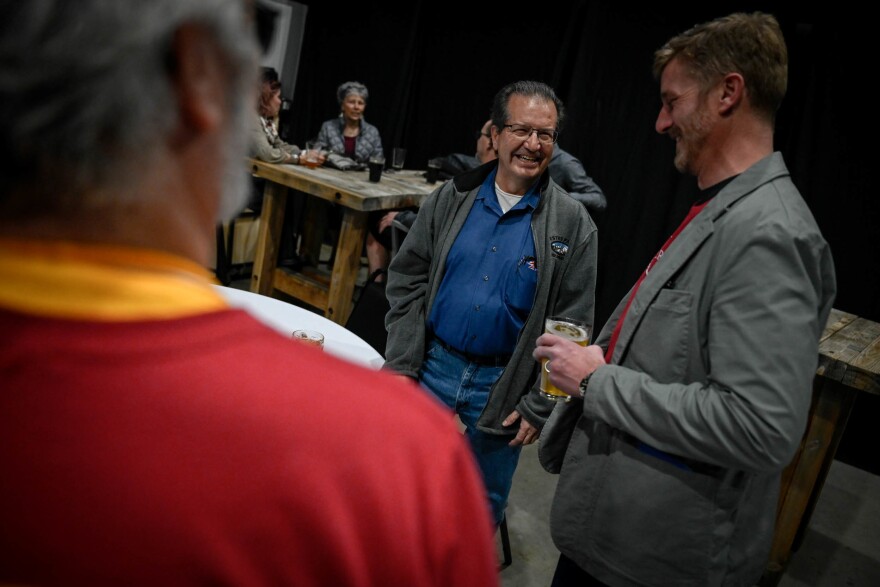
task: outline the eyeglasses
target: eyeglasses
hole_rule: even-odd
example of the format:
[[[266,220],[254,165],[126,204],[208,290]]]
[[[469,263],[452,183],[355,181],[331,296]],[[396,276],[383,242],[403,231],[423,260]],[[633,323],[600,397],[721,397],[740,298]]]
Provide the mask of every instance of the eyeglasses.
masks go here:
[[[552,144],[556,142],[558,138],[558,131],[554,129],[536,129],[531,127],[520,125],[508,124],[503,126],[504,129],[508,129],[517,139],[528,140],[533,133],[536,133],[539,142],[543,144]]]
[[[477,140],[484,136],[491,139],[491,133],[489,132],[476,131],[474,134],[474,138]]]

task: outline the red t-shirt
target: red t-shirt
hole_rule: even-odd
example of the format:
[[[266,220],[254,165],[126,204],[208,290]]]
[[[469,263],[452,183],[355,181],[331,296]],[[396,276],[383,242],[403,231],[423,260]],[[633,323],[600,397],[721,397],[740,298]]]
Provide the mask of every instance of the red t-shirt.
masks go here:
[[[472,453],[449,415],[423,391],[384,372],[366,370],[284,337],[236,309],[166,320],[106,321],[47,318],[0,309],[0,521],[0,582],[34,585],[416,585],[498,585],[497,561],[488,506]]]

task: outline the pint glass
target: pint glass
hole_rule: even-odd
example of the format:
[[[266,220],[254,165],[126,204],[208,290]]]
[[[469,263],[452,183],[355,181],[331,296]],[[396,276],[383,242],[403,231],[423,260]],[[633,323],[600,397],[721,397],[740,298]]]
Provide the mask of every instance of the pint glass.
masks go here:
[[[589,345],[592,327],[579,320],[563,317],[554,316],[545,319],[545,332],[565,338],[585,347]],[[572,397],[551,383],[549,376],[549,372],[553,365],[545,359],[541,360],[541,378],[540,389],[543,396],[549,399],[557,401],[569,401]]]

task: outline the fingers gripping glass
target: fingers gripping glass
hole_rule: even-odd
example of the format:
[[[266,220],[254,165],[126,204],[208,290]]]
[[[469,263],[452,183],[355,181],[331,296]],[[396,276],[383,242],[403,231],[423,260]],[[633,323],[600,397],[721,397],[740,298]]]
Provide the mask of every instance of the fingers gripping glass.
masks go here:
[[[511,124],[507,124],[501,128],[508,129],[510,133],[518,139],[523,140],[528,140],[533,133],[536,133],[538,141],[544,144],[552,144],[556,142],[558,138],[558,131],[554,129],[537,129],[523,125]]]

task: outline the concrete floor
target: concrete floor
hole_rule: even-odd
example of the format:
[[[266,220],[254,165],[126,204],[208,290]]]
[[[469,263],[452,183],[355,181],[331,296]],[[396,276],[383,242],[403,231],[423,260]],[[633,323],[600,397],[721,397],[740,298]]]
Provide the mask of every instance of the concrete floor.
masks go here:
[[[880,477],[836,460],[832,466],[800,549],[793,554],[785,574],[779,583],[779,587],[880,587]],[[549,587],[559,554],[551,540],[548,525],[550,505],[557,478],[542,469],[537,458],[537,444],[524,448],[515,477],[508,508],[508,523],[513,563],[500,571],[502,587]]]

